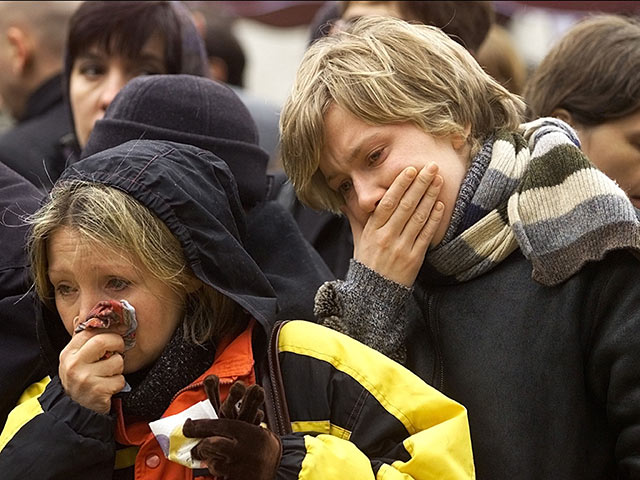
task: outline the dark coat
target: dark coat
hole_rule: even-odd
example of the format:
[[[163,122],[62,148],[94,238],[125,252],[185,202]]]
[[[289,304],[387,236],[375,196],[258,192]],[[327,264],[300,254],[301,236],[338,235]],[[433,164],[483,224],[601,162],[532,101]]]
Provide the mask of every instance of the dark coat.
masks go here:
[[[322,258],[336,278],[344,278],[348,269],[350,260],[353,256],[353,241],[351,229],[346,216],[337,215],[327,211],[316,211],[304,205],[297,199],[293,186],[288,182],[283,172],[276,175],[274,195],[279,203],[292,215],[305,239],[309,242]]]
[[[409,334],[408,367],[438,389],[468,408],[478,479],[600,479],[619,478],[640,478],[640,282],[640,261],[625,250],[611,252],[602,261],[590,263],[564,283],[553,287],[544,286],[531,279],[531,265],[518,250],[494,269],[474,279],[458,284],[444,284],[423,270],[417,281],[414,296],[416,305]]]
[[[27,104],[25,116],[12,128],[6,132],[0,138],[0,161],[21,175],[41,190],[48,191],[64,169],[66,159],[64,151],[64,143],[73,130],[68,109],[63,100],[62,79],[61,75],[56,75],[41,85],[30,97]]]
[[[4,425],[8,413],[14,406],[25,388],[42,377],[45,373],[40,367],[39,349],[36,334],[36,320],[33,293],[30,288],[29,273],[29,261],[25,249],[26,235],[28,230],[25,220],[26,216],[35,212],[39,205],[42,193],[27,181],[4,165],[0,163],[0,353],[0,425]]]

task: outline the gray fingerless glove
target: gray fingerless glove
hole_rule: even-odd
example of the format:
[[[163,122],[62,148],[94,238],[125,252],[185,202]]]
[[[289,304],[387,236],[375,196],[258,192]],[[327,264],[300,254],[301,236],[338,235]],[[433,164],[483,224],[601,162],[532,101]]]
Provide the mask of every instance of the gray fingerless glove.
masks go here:
[[[397,283],[384,277],[356,260],[352,259],[345,280],[326,282],[318,289],[315,299],[314,313],[321,324],[345,334],[403,364],[406,359],[406,331],[405,304],[413,289]]]

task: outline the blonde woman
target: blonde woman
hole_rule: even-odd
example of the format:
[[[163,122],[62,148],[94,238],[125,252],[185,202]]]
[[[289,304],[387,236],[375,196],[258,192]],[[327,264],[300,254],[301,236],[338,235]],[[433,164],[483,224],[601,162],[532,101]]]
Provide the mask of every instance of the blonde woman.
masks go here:
[[[312,323],[296,321],[278,325],[268,342],[276,312],[276,298],[270,283],[243,246],[246,230],[237,185],[227,165],[212,153],[184,144],[165,141],[135,140],[95,154],[67,169],[51,193],[51,198],[34,217],[30,248],[35,283],[40,299],[39,335],[51,375],[28,389],[12,413],[0,438],[0,470],[5,478],[184,479],[225,478],[229,480],[253,479],[378,478],[475,478],[466,410],[382,355],[342,335]],[[113,318],[121,302],[134,308],[138,328],[130,317],[122,325]],[[214,409],[219,418],[193,413],[193,407]],[[171,423],[159,433],[158,421]],[[260,426],[265,411],[268,428]]]

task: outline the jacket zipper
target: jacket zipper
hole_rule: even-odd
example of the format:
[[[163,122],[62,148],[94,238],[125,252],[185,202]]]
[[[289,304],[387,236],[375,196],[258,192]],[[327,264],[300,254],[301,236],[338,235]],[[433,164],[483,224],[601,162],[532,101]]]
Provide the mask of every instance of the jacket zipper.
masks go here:
[[[186,391],[191,390],[195,390],[195,389],[203,387],[204,383],[205,382],[196,382],[198,383],[191,384],[181,389],[173,396],[171,401],[170,404],[172,404],[180,394]]]
[[[179,395],[186,391],[199,389],[204,387],[204,381],[194,383],[182,388],[174,395],[170,403],[172,403],[176,400]],[[219,379],[219,384],[224,385],[234,383],[229,379]],[[215,413],[218,414],[218,412]]]
[[[433,308],[435,294],[430,294],[425,291],[425,295],[427,302],[427,310],[429,329],[431,335],[435,356],[435,361],[433,377],[433,384],[438,390],[443,391],[444,389],[444,361],[441,349],[439,332],[438,321]]]

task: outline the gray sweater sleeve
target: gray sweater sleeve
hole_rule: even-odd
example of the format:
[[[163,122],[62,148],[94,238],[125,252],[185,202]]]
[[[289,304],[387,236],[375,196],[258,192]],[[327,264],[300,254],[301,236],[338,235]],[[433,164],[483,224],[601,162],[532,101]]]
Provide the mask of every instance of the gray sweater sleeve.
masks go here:
[[[314,313],[321,324],[343,333],[375,349],[402,364],[406,359],[406,332],[405,305],[412,292],[412,288],[407,287],[386,278],[352,258],[345,280],[338,280],[324,283],[316,292]]]

